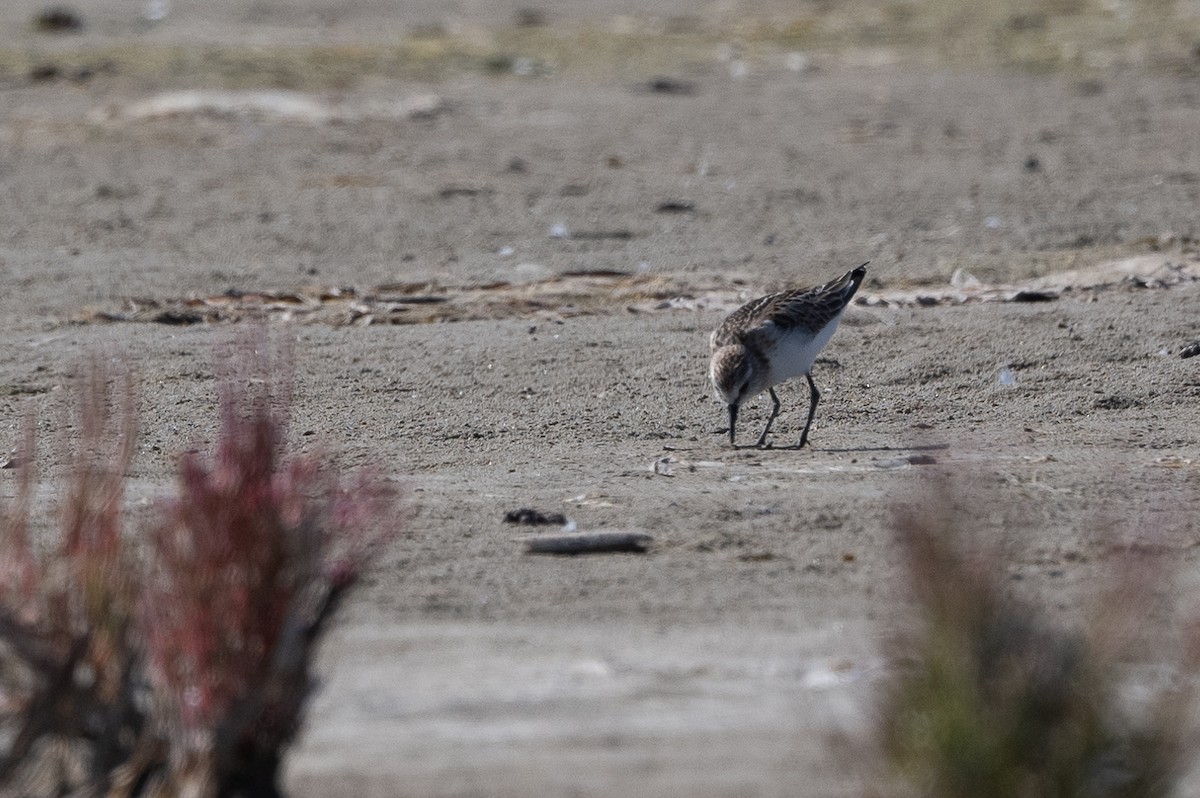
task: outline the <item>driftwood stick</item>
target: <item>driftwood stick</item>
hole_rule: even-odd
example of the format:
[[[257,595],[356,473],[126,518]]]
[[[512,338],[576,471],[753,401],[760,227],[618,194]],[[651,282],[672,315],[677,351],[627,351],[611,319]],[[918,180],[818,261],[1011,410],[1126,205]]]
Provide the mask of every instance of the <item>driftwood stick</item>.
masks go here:
[[[645,553],[654,540],[652,536],[642,532],[619,530],[597,530],[593,532],[552,534],[528,537],[523,539],[528,553],[563,555],[573,555],[597,553],[624,552]]]

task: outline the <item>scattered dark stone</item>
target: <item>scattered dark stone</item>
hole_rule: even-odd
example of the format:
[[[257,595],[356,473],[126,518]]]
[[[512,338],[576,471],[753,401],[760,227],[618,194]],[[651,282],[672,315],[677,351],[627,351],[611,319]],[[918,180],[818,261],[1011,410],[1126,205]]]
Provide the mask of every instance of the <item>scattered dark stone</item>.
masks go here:
[[[777,514],[776,508],[770,506],[753,504],[739,508],[727,507],[717,510],[714,516],[717,520],[726,521],[746,521]],[[741,545],[740,538],[737,545]],[[663,447],[666,449],[671,447]]]
[[[34,16],[33,25],[35,30],[42,33],[73,33],[81,31],[85,25],[79,14],[72,9],[65,6],[53,6],[40,11]]]
[[[571,183],[563,186],[560,190],[559,194],[563,197],[576,197],[588,195],[590,188],[585,184]]]
[[[693,82],[666,77],[655,77],[644,85],[645,90],[653,93],[677,95],[682,96],[692,95],[696,93],[696,86]]]
[[[0,385],[0,396],[12,397],[17,396],[39,395],[47,392],[48,389],[40,386],[12,384]]]
[[[1011,302],[1028,303],[1051,302],[1056,300],[1058,296],[1052,292],[1031,290],[1026,289],[1019,291],[1011,297]]]
[[[634,233],[626,229],[619,229],[617,230],[578,231],[571,234],[570,238],[574,240],[628,240],[634,238]]]
[[[606,167],[612,169],[617,169],[623,167],[624,163],[621,157],[617,155],[610,155],[605,160]]]
[[[388,297],[384,296],[377,297],[379,301],[397,304],[418,305],[428,305],[443,304],[450,301],[450,297],[442,295],[417,295],[413,296]]]
[[[695,203],[690,200],[668,200],[658,205],[656,209],[657,213],[690,213],[695,211]]]
[[[513,70],[515,59],[511,56],[503,54],[496,54],[486,58],[483,62],[483,70],[491,74],[503,74],[511,72]]]
[[[1098,409],[1111,410],[1130,409],[1128,408],[1140,407],[1142,403],[1138,399],[1131,397],[1116,395],[1110,395],[1097,400],[1093,406]]]
[[[1161,288],[1167,285],[1162,279],[1154,277],[1149,277],[1142,275],[1132,275],[1126,279],[1126,283],[1136,288],[1146,289],[1157,288]]]
[[[561,526],[566,524],[566,517],[560,513],[543,513],[533,508],[522,508],[509,511],[505,514],[504,521],[507,523],[527,525],[554,525]]]
[[[414,26],[411,30],[411,36],[415,39],[438,39],[450,35],[444,25],[437,23],[430,24],[421,24]]]
[[[131,196],[134,192],[130,190],[120,188],[111,184],[103,183],[97,186],[95,190],[95,197],[98,199],[125,199]]]
[[[514,23],[517,28],[527,28],[544,26],[547,22],[547,16],[545,11],[539,8],[525,7],[516,10],[514,14]]]
[[[183,326],[201,323],[203,319],[202,315],[198,313],[188,311],[172,310],[164,310],[153,317],[152,321],[156,323],[177,326]]]
[[[885,138],[892,138],[899,134],[900,126],[897,122],[891,120],[882,120],[876,126],[875,135]]]
[[[937,306],[940,302],[938,298],[934,296],[924,295],[916,297],[916,301],[919,306],[926,307]]]
[[[1080,96],[1087,97],[1097,96],[1103,93],[1105,89],[1104,83],[1097,79],[1087,79],[1077,83],[1075,87],[1076,91]]]
[[[454,185],[450,185],[439,188],[439,198],[446,199],[457,197],[473,197],[484,195],[492,194],[494,190],[489,187]]]
[[[822,195],[816,191],[798,187],[781,191],[775,194],[781,201],[792,202],[802,205],[817,204],[823,201]]]
[[[1024,169],[1029,172],[1038,172],[1042,168],[1040,160],[1035,156],[1030,155],[1026,160],[1024,164]]]
[[[1015,32],[1021,32],[1038,31],[1045,28],[1047,20],[1045,14],[1039,13],[1022,13],[1013,15],[1009,18],[1008,23],[1009,29]]]
[[[585,269],[581,270],[568,270],[561,272],[561,277],[579,277],[602,278],[625,278],[631,276],[631,272],[611,269]]]
[[[937,459],[932,456],[927,454],[912,454],[907,457],[907,460],[910,465],[933,465],[937,463]]]
[[[55,80],[61,77],[62,73],[59,67],[53,64],[40,64],[32,67],[29,72],[29,79],[34,82],[46,82]]]
[[[1200,339],[1189,344],[1182,349],[1179,356],[1183,359],[1187,359],[1200,354]]]
[[[509,161],[506,168],[508,172],[522,174],[528,172],[528,165],[526,161],[519,157],[512,157]]]
[[[701,16],[690,14],[677,15],[669,16],[665,19],[664,32],[669,35],[694,34],[700,32],[703,28],[703,22]]]

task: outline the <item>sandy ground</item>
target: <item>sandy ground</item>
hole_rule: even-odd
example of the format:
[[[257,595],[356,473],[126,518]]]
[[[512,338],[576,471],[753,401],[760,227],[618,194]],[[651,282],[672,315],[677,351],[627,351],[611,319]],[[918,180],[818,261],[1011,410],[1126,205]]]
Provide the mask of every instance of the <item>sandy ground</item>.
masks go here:
[[[453,297],[487,285],[545,286],[572,272],[619,272],[618,283],[571,277],[557,293],[493,302],[471,293],[454,322],[368,325],[348,311],[274,314],[273,334],[295,341],[294,437],[298,448],[325,447],[340,467],[376,462],[406,485],[418,510],[410,533],[388,550],[329,640],[309,727],[287,769],[295,795],[825,796],[858,794],[854,767],[831,753],[830,734],[863,732],[898,594],[889,517],[934,472],[970,473],[977,488],[969,525],[1011,551],[1013,578],[1068,620],[1077,618],[1111,551],[1111,528],[1164,546],[1194,582],[1200,415],[1200,360],[1178,356],[1199,334],[1200,284],[1075,290],[1040,303],[881,303],[854,307],[814,372],[824,396],[809,450],[730,450],[706,376],[708,332],[735,302],[775,288],[822,281],[871,259],[866,296],[941,290],[961,268],[984,282],[1013,282],[1147,255],[1163,267],[1195,266],[1200,165],[1200,83],[1139,71],[1052,75],[820,63],[797,71],[781,54],[738,69],[717,55],[671,72],[688,91],[663,94],[627,78],[458,74],[426,83],[378,79],[336,91],[188,98],[221,112],[166,113],[181,97],[118,73],[34,82],[11,74],[0,90],[0,276],[0,390],[7,427],[37,406],[45,442],[67,435],[61,411],[82,355],[97,348],[135,364],[141,375],[143,431],[129,498],[136,508],[166,489],[178,450],[210,442],[215,422],[213,348],[236,330],[228,323],[100,322],[231,290],[311,297],[336,288],[381,301],[396,322],[420,311],[405,296]],[[564,513],[581,529],[626,528],[655,536],[649,554],[559,558],[527,556],[503,513],[523,506]],[[798,437],[807,391],[786,385],[776,441]],[[111,3],[88,36],[123,36],[123,7]],[[178,25],[152,34],[182,40],[202,26],[180,2]],[[744,411],[744,439],[766,418],[762,401]],[[484,5],[459,15],[488,25]]]

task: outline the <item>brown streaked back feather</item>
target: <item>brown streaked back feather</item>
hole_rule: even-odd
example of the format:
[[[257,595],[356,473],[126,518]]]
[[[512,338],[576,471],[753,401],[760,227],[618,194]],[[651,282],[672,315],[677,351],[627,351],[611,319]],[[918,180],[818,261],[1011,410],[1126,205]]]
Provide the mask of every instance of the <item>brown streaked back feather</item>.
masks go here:
[[[866,272],[865,263],[834,280],[816,287],[796,289],[768,295],[750,302],[731,313],[709,339],[712,352],[720,347],[743,342],[766,324],[771,323],[783,331],[801,328],[815,333],[824,327],[848,306],[864,278]]]

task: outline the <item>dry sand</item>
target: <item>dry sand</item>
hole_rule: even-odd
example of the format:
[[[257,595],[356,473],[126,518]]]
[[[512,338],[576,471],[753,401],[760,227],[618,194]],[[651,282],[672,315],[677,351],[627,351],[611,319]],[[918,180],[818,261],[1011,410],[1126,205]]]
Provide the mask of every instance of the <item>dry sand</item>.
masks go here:
[[[273,335],[295,341],[294,439],[301,450],[323,445],[340,467],[376,462],[407,485],[418,511],[410,531],[379,562],[322,654],[323,686],[287,776],[295,795],[532,796],[856,795],[853,768],[830,753],[829,734],[862,731],[899,591],[888,516],[933,471],[968,472],[986,495],[971,524],[1011,552],[1013,578],[1071,621],[1112,551],[1107,522],[1162,546],[1192,571],[1200,464],[1200,361],[1179,355],[1199,334],[1200,285],[1187,280],[1163,289],[1152,279],[1066,292],[1044,301],[856,305],[814,371],[824,396],[808,450],[730,450],[706,376],[706,335],[733,303],[782,286],[823,281],[869,258],[868,296],[936,295],[960,268],[987,283],[1011,283],[1145,255],[1163,276],[1198,263],[1200,83],[1139,69],[1080,74],[857,65],[831,58],[797,72],[782,52],[737,67],[717,53],[669,72],[688,91],[659,93],[626,76],[512,76],[465,69],[431,81],[378,78],[335,90],[289,86],[293,94],[163,94],[221,87],[108,73],[35,82],[11,72],[0,90],[0,276],[0,385],[10,429],[30,403],[39,408],[44,441],[68,435],[60,411],[82,355],[98,347],[138,365],[143,431],[130,494],[135,506],[166,490],[178,450],[210,444],[215,422],[212,349],[236,329],[228,323],[165,324],[145,320],[187,298],[274,291]],[[581,531],[615,527],[654,535],[650,553],[564,558],[526,555],[504,513],[523,506],[567,515]],[[71,42],[45,45],[45,57],[135,35],[117,2],[97,4],[98,24]],[[184,2],[150,35],[173,43],[217,33]],[[798,436],[808,395],[802,385],[785,387],[775,440]],[[211,12],[245,38],[285,36],[230,2]],[[370,30],[371,8],[357,5],[331,31],[350,41]],[[766,418],[762,400],[744,412],[745,438]],[[459,17],[484,27],[493,12],[465,4]],[[579,7],[580,19],[623,12],[603,3]],[[627,277],[558,278],[572,272],[619,272]],[[500,283],[510,292],[494,302],[480,287]],[[32,3],[4,12],[25,21]]]

